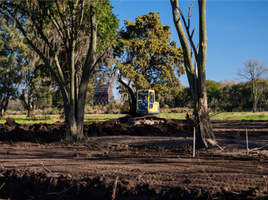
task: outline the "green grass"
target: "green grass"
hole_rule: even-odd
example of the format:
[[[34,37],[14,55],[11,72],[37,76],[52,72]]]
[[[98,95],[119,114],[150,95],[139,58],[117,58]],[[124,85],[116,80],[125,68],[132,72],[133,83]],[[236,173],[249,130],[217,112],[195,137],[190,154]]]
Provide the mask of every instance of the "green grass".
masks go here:
[[[21,124],[37,124],[41,122],[43,123],[52,124],[56,122],[56,121],[60,121],[60,115],[47,115],[45,116],[41,115],[37,115],[34,117],[30,118],[25,115],[6,115],[5,118],[9,117],[15,120],[16,123]],[[6,121],[5,119],[1,119],[0,117],[0,124],[4,124]]]
[[[84,116],[84,118],[85,123],[87,123],[100,122],[109,120],[113,119],[117,119],[117,118],[125,116],[125,114],[91,114],[89,115],[90,114]]]
[[[226,112],[218,114],[214,116],[213,115],[215,114],[211,113],[210,113],[212,121],[213,120],[268,120],[268,112],[259,112],[255,113],[249,112]]]
[[[233,120],[268,120],[268,112],[260,112],[256,113],[248,112],[223,112],[225,113],[220,113],[216,115],[214,113],[210,113],[211,119],[212,120],[226,120],[224,121]],[[31,118],[26,117],[26,115],[6,115],[5,118],[9,117],[14,119],[16,123],[23,124],[34,124],[43,123],[52,124],[56,122],[57,121],[62,121],[64,120],[60,118],[60,115],[48,115],[44,116],[40,115],[36,115],[35,117]],[[85,123],[101,122],[106,121],[112,119],[117,119],[117,118],[125,116],[124,114],[89,114],[85,115]],[[169,119],[185,119],[186,113],[161,113],[155,115],[158,117]],[[0,118],[0,124],[5,124],[6,120]]]
[[[169,119],[185,119],[186,113],[159,113],[161,114],[156,114],[157,117]]]
[[[48,115],[44,116],[40,115],[36,115],[35,117],[30,118],[25,115],[6,115],[5,118],[9,117],[15,120],[16,123],[21,124],[36,124],[43,123],[52,124],[56,122],[57,121],[62,121],[63,123],[63,119],[60,118],[60,115]],[[91,123],[101,121],[99,122],[106,121],[112,119],[117,119],[117,118],[125,116],[126,115],[118,114],[91,114],[89,115],[85,115],[85,120],[84,118],[85,123]],[[0,124],[4,124],[6,121],[5,119],[1,119],[0,117]]]

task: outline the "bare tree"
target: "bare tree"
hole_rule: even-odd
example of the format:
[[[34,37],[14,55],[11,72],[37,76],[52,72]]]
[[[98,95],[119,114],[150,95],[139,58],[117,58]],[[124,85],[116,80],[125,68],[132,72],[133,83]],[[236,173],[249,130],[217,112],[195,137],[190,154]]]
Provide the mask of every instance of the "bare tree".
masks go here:
[[[237,81],[233,80],[230,80],[226,79],[218,82],[222,85],[222,89],[223,88],[227,85],[229,84],[230,85],[237,84]]]
[[[184,65],[194,102],[194,111],[193,115],[187,115],[187,119],[193,122],[197,130],[197,143],[199,147],[208,146],[207,142],[211,141],[210,139],[215,140],[215,138],[211,124],[210,118],[208,114],[207,103],[206,78],[206,61],[207,43],[206,20],[206,0],[198,0],[199,14],[199,45],[195,46],[193,40],[193,36],[195,29],[190,33],[190,24],[191,10],[193,5],[190,6],[188,16],[188,24],[186,21],[181,10],[180,9],[178,0],[170,0],[172,8],[174,24],[175,24],[183,51],[184,57]],[[195,59],[196,67],[194,67],[193,60],[193,54]],[[186,35],[183,28],[182,23],[183,23],[186,31]],[[190,47],[194,50],[191,53]]]
[[[257,110],[257,106],[259,98],[263,91],[264,87],[264,81],[261,81],[266,78],[268,74],[268,66],[265,66],[265,63],[262,63],[258,60],[254,58],[249,58],[251,59],[247,59],[244,63],[244,67],[243,68],[239,68],[237,73],[240,78],[244,78],[248,80],[251,84],[253,96],[253,112],[256,112]]]

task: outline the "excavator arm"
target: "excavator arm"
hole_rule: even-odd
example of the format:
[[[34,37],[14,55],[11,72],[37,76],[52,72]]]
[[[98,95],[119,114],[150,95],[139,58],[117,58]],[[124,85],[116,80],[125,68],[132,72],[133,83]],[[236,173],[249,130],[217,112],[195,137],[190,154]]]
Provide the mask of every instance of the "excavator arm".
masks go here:
[[[115,86],[117,82],[120,82],[128,91],[131,97],[132,102],[130,106],[130,111],[131,113],[135,113],[136,111],[136,87],[134,83],[134,82],[127,78],[122,76],[120,71],[119,69],[115,69],[111,75],[111,79],[109,81],[107,85],[101,85],[96,87],[95,90],[94,100],[94,104],[102,103],[106,104],[109,103],[109,102],[113,96],[113,92],[112,91]]]

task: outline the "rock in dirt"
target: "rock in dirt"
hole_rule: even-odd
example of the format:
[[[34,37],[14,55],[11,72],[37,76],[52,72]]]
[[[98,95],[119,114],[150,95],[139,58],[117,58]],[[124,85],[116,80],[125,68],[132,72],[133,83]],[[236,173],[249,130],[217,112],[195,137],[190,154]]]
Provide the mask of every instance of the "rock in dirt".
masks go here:
[[[16,124],[14,120],[14,119],[8,117],[7,119],[6,117],[6,121],[5,125],[7,125],[11,127],[15,126]]]
[[[173,120],[169,119],[166,119],[165,122],[166,125],[173,125],[174,124]]]

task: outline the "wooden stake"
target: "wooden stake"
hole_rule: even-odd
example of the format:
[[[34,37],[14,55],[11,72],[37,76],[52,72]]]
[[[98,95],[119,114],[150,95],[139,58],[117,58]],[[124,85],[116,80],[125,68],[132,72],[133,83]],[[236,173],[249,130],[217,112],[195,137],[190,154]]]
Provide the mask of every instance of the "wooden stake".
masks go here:
[[[5,181],[0,187],[0,191],[2,188],[6,183]]]
[[[111,199],[114,200],[116,195],[116,192],[117,184],[119,176],[117,176],[114,183],[113,191]]]
[[[246,148],[246,153],[249,154],[248,141],[248,136],[247,127],[246,130],[246,146],[247,150]]]
[[[48,173],[52,173],[49,169],[44,166],[44,163],[42,166]]]
[[[193,129],[193,157],[195,157],[195,126]]]

